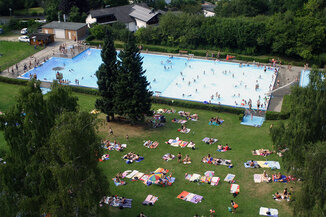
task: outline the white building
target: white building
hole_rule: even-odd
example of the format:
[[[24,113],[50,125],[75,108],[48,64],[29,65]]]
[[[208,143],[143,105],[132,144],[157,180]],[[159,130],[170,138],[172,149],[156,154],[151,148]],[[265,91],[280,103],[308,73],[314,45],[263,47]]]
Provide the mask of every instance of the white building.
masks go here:
[[[212,4],[208,2],[204,2],[206,3],[202,4],[202,10],[204,14],[205,17],[208,17],[215,16],[215,12],[214,10],[216,6],[217,5]]]
[[[127,5],[109,8],[100,9],[96,10],[91,10],[89,14],[86,19],[86,23],[89,27],[92,23],[107,24],[118,22],[124,23],[129,30],[130,31],[135,31],[142,27],[146,27],[149,25],[158,24],[160,13],[148,8],[146,4],[135,4],[133,5]]]

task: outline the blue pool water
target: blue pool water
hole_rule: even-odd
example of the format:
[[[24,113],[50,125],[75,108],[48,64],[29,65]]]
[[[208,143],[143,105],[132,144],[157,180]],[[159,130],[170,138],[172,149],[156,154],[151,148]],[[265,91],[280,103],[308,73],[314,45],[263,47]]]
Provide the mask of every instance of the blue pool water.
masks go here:
[[[300,77],[300,81],[299,85],[302,87],[306,87],[309,83],[310,79],[309,78],[310,71],[306,70],[302,70],[301,73]]]
[[[254,115],[252,120],[251,121],[251,117],[250,115],[246,115],[246,117],[245,115],[241,123],[243,125],[251,126],[260,127],[263,123],[265,119],[264,117],[255,116]]]
[[[268,68],[265,73],[264,67],[258,67],[254,65],[240,67],[239,63],[235,63],[197,59],[189,59],[181,57],[175,57],[171,58],[162,55],[142,54],[143,60],[143,69],[146,70],[145,75],[150,84],[148,88],[153,91],[155,95],[172,98],[203,102],[205,101],[217,104],[240,107],[249,107],[244,101],[252,100],[252,108],[257,108],[257,100],[263,105],[262,109],[266,111],[270,99],[264,96],[270,91],[275,81],[275,74],[273,68]],[[44,81],[53,81],[56,77],[56,71],[52,70],[55,66],[65,68],[59,73],[63,73],[63,79],[71,81],[70,85],[75,85],[75,79],[79,79],[79,85],[88,87],[97,88],[97,80],[95,73],[102,62],[99,49],[88,49],[72,59],[61,58],[53,57],[42,65],[27,72],[21,78],[28,79],[30,75],[35,73],[38,79]],[[255,90],[256,84],[259,84],[259,88]]]

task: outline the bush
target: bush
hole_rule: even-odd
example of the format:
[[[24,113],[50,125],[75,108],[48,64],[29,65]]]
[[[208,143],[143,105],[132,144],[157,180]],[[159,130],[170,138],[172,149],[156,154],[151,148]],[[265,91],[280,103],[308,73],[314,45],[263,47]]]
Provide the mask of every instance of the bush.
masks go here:
[[[22,85],[26,85],[28,82],[28,80],[22,79],[11,78],[0,76],[0,82],[8,83],[11,84]]]
[[[92,35],[89,35],[86,39],[87,42],[90,42],[96,38]]]
[[[243,114],[239,114],[239,120],[242,121],[244,117],[244,112]]]
[[[290,113],[288,112],[281,112],[267,111],[266,114],[266,120],[285,120],[289,118],[290,117]]]
[[[164,98],[160,97],[153,97],[152,100],[153,103],[162,104],[173,106],[177,106],[187,108],[200,109],[212,111],[217,112],[224,112],[228,113],[237,114],[239,115],[244,113],[244,109],[240,108],[236,108],[227,106],[199,103],[201,102],[196,102],[181,100]]]

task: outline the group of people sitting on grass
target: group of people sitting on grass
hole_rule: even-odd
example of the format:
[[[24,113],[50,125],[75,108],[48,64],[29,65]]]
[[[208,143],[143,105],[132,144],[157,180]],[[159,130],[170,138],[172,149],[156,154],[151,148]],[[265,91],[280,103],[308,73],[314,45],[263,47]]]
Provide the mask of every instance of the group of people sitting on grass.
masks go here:
[[[113,195],[110,197],[104,196],[100,201],[99,203],[101,207],[102,206],[105,204],[112,205],[114,205],[111,203],[118,204],[115,206],[121,206],[126,203],[126,198],[124,197],[118,197],[117,195]]]
[[[178,111],[180,112],[178,112],[181,117],[186,117],[187,120],[193,120],[195,121],[199,119],[199,118],[198,114],[192,114],[191,116],[190,112]]]
[[[224,120],[219,118],[218,116],[214,117],[211,117],[209,122],[210,126],[212,123],[213,125],[216,124],[220,125]]]
[[[179,152],[177,156],[178,162],[180,163],[181,162],[185,164],[190,164],[191,163],[191,159],[189,155],[187,154],[183,160],[181,160],[182,158],[182,154]]]
[[[225,165],[231,168],[233,167],[233,166],[230,160],[226,160],[218,158],[213,158],[209,153],[208,155],[203,157],[201,161],[204,163],[206,163],[216,165]]]
[[[128,160],[132,162],[135,161],[140,160],[140,156],[139,155],[134,153],[135,152],[129,152],[129,153],[123,156],[124,161],[125,160]]]
[[[279,192],[277,192],[273,195],[273,199],[276,200],[280,200],[282,199],[290,201],[288,200],[290,200],[292,196],[291,192],[288,192],[287,188],[286,187],[281,195]],[[293,190],[292,186],[291,189]]]
[[[118,151],[122,151],[123,149],[122,145],[118,142],[115,140],[113,141],[115,142],[110,142],[109,140],[105,140],[101,142],[104,144],[104,145],[106,149],[113,150],[113,149]]]
[[[257,150],[253,150],[253,155],[258,155],[266,157],[264,156],[270,156],[268,155],[272,154],[272,152],[266,149],[261,149]]]
[[[228,144],[227,144],[224,146],[220,144],[219,143],[217,151],[218,150],[220,152],[224,152],[230,150],[231,150],[231,146],[230,148]]]

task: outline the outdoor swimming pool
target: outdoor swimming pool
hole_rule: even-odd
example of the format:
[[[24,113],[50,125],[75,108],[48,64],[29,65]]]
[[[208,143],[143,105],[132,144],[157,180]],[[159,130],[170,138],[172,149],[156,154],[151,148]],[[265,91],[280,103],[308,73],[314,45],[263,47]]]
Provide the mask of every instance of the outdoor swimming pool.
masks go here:
[[[310,71],[306,70],[302,70],[301,73],[300,77],[300,81],[299,85],[302,87],[306,87],[309,83],[310,81],[309,77]]]
[[[242,107],[248,107],[248,100],[252,99],[252,108],[257,108],[257,101],[259,100],[263,110],[267,109],[269,101],[265,94],[270,91],[274,84],[275,80],[275,75],[274,68],[267,68],[265,71],[263,66],[259,67],[255,65],[241,66],[237,63],[197,59],[189,59],[182,57],[175,57],[171,58],[167,56],[142,53],[143,61],[143,69],[146,70],[145,75],[150,83],[149,89],[153,91],[155,95],[172,98],[204,102],[204,101],[223,105]],[[71,81],[70,85],[75,85],[75,79],[79,79],[79,85],[88,87],[97,88],[97,80],[95,73],[102,62],[100,54],[101,50],[95,49],[88,49],[72,59],[61,58],[53,57],[42,65],[27,72],[20,78],[29,79],[30,74],[36,74],[38,79],[42,81],[53,81],[56,77],[56,72],[53,68],[58,67],[62,67],[63,79]],[[256,84],[260,87],[255,91]]]

